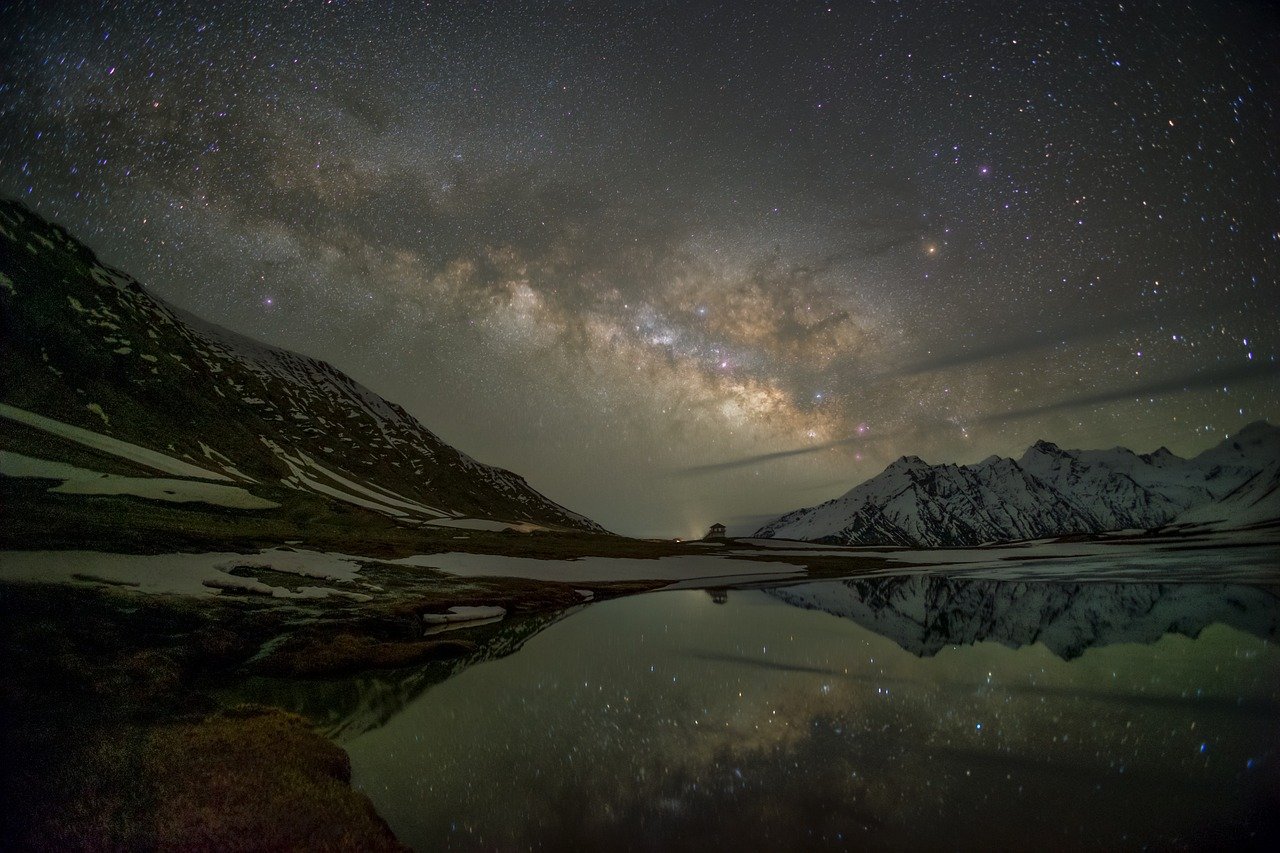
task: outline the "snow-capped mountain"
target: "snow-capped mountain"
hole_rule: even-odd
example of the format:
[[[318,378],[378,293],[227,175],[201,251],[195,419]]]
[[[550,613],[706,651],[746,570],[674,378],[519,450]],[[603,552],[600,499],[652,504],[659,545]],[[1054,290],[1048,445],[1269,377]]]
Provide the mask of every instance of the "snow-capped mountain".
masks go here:
[[[767,593],[792,605],[850,619],[919,656],[932,656],[945,647],[991,641],[1015,648],[1039,642],[1064,659],[1074,659],[1090,647],[1119,643],[1152,643],[1169,632],[1194,637],[1210,624],[1220,623],[1269,639],[1280,633],[1280,603],[1273,589],[1241,585],[1213,584],[1064,583],[981,580],[919,575],[906,577],[821,582],[770,589]]]
[[[915,456],[902,457],[879,474],[836,499],[784,515],[761,528],[754,536],[848,544],[936,546],[967,546],[1069,534],[1090,534],[1129,529],[1149,529],[1172,525],[1246,526],[1280,521],[1280,492],[1276,489],[1280,461],[1280,429],[1260,420],[1192,459],[1182,459],[1163,447],[1151,454],[1138,454],[1121,447],[1108,450],[1064,450],[1049,442],[1038,441],[1017,460],[993,456],[974,465],[930,465]]]
[[[481,463],[449,446],[407,413],[323,361],[263,344],[202,320],[166,304],[125,273],[104,266],[85,245],[17,202],[0,201],[0,399],[0,425],[11,433],[36,430],[49,437],[48,447],[90,447],[142,468],[239,484],[264,483],[304,491],[375,511],[413,525],[463,517],[597,531],[597,524],[550,501],[514,473]],[[41,461],[10,454],[28,468]],[[46,460],[52,465],[75,459]]]

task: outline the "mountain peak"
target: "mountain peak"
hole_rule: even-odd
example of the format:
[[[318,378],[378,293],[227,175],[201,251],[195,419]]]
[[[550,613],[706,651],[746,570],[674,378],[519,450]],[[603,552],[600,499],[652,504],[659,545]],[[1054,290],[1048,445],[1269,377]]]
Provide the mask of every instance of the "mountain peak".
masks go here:
[[[1257,420],[1243,427],[1233,435],[1230,435],[1212,448],[1203,452],[1197,459],[1218,464],[1235,464],[1242,459],[1266,460],[1280,458],[1280,428],[1264,420]]]
[[[1280,426],[1273,425],[1264,419],[1259,419],[1248,424],[1239,430],[1234,437],[1237,441],[1252,441],[1280,436]]]
[[[917,455],[905,455],[900,457],[887,467],[886,471],[895,470],[915,470],[930,467],[927,463]]]
[[[1153,452],[1139,455],[1140,459],[1147,463],[1158,467],[1162,467],[1183,460],[1163,445]]]
[[[1074,453],[1066,451],[1053,442],[1045,440],[1038,440],[1025,451],[1018,461],[1022,467],[1035,471],[1042,471],[1058,467],[1063,459],[1073,458]]]

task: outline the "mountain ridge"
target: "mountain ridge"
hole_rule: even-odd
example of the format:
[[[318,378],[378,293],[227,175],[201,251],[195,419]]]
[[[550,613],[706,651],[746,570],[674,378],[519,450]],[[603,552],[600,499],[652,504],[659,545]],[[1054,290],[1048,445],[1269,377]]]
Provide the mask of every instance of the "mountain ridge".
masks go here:
[[[1280,521],[1280,489],[1269,471],[1280,463],[1280,427],[1257,420],[1208,450],[1184,460],[1164,447],[1145,455],[1120,447],[1101,450],[1065,450],[1046,439],[1033,443],[1019,458],[992,456],[972,465],[930,464],[911,454],[900,457],[878,474],[830,501],[784,514],[756,530],[755,537],[793,539],[851,545],[970,546],[1072,534],[1095,534],[1120,530],[1199,525],[1247,526]]]
[[[1153,643],[1170,632],[1195,637],[1210,624],[1221,623],[1262,638],[1274,638],[1278,632],[1276,588],[1229,584],[1137,583],[985,580],[929,575],[856,579],[795,585],[768,590],[766,594],[797,607],[825,612],[857,623],[919,657],[931,657],[947,647],[995,641],[1012,649],[1039,643],[1064,660],[1074,660],[1090,648],[1118,643]]]
[[[409,524],[445,522],[462,517],[599,532],[604,528],[537,493],[520,475],[478,461],[448,445],[404,409],[377,394],[327,362],[250,338],[168,304],[126,273],[106,265],[68,231],[15,201],[0,200],[0,305],[3,309],[0,378],[3,401],[13,409],[201,465],[239,483],[267,482],[364,507]]]

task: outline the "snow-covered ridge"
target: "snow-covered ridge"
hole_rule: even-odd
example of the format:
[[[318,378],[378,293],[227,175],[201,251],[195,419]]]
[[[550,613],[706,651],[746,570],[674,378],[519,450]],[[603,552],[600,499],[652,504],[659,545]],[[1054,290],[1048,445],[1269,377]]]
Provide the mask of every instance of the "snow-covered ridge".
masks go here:
[[[937,546],[976,545],[1070,534],[1090,534],[1129,529],[1150,529],[1173,525],[1244,526],[1280,522],[1280,429],[1260,420],[1192,459],[1181,458],[1162,448],[1151,454],[1137,454],[1120,446],[1109,450],[1064,450],[1049,442],[1037,442],[1018,459],[991,457],[973,465],[931,465],[914,456],[900,458],[879,474],[836,499],[781,516],[755,533],[757,537],[818,541],[839,544]]]

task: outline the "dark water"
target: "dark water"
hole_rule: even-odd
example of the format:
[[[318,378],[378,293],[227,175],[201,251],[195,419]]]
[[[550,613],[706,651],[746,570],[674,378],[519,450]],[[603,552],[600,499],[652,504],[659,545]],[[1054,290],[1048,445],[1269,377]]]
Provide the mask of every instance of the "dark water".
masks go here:
[[[1280,805],[1280,651],[1275,646],[1278,612],[1275,592],[1257,587],[1132,584],[1036,584],[915,578],[812,584],[775,590],[661,592],[593,605],[549,626],[507,657],[476,665],[420,693],[382,725],[348,741],[357,785],[367,792],[401,839],[418,849],[703,849],[1180,847],[1263,846],[1275,839]]]

